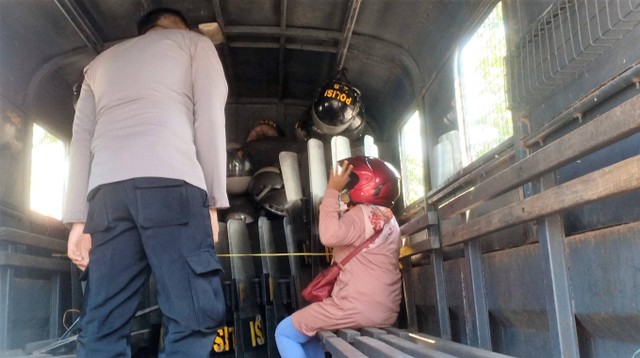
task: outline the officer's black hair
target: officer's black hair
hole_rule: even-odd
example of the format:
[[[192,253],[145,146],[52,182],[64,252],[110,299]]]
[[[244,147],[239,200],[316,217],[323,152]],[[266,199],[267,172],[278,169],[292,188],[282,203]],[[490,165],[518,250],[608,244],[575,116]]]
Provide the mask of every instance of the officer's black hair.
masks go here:
[[[138,35],[144,34],[149,30],[154,27],[161,18],[165,16],[171,16],[179,18],[185,25],[188,29],[189,26],[185,16],[179,11],[175,9],[171,8],[157,8],[150,11],[144,15],[142,17],[137,23]]]
[[[72,100],[72,104],[75,110],[75,108],[80,95],[82,86],[84,79],[84,74],[85,73],[81,72],[74,83],[72,87],[73,93]]]

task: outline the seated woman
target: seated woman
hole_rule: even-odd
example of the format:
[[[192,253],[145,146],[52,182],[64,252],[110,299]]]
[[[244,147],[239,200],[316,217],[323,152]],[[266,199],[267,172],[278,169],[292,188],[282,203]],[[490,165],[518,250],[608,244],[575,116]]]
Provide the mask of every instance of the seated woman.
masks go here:
[[[319,233],[322,244],[333,249],[333,260],[338,263],[355,248],[380,230],[378,237],[349,261],[342,269],[330,297],[321,302],[313,303],[297,311],[279,323],[275,333],[276,341],[281,356],[289,358],[325,356],[319,341],[315,336],[319,330],[334,330],[346,328],[379,327],[392,325],[396,320],[401,299],[401,278],[399,270],[400,228],[390,208],[399,195],[399,174],[391,165],[377,158],[357,156],[343,160],[341,173],[332,171],[320,208]]]

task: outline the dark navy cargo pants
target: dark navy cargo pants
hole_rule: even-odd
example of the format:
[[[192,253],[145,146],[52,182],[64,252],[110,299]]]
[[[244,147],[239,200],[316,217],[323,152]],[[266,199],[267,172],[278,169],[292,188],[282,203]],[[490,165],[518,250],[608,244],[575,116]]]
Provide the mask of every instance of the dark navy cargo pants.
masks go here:
[[[132,320],[141,299],[143,288],[151,270],[157,285],[157,299],[163,315],[163,333],[160,357],[208,357],[217,329],[225,323],[225,303],[220,279],[221,267],[214,250],[206,192],[180,180],[161,178],[137,178],[99,186],[89,194],[89,211],[84,230],[92,236],[84,310],[79,337],[78,357],[126,357],[131,356],[129,342]]]

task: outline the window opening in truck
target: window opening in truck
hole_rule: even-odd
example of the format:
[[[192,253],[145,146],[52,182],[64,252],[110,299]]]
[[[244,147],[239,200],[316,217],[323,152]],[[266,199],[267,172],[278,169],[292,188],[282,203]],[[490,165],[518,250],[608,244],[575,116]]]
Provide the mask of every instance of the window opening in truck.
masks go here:
[[[425,190],[423,162],[422,135],[420,116],[417,110],[402,127],[400,135],[401,180],[402,192],[404,200],[404,205],[407,206],[424,196]]]
[[[465,165],[471,162],[509,138],[513,135],[513,130],[510,111],[507,105],[506,70],[505,62],[506,50],[505,33],[501,3],[498,3],[487,17],[458,53],[457,58],[457,95],[459,127],[461,131],[462,157]]]
[[[33,142],[31,164],[30,206],[31,210],[56,219],[61,219],[64,187],[67,168],[65,145],[61,140],[45,129],[37,124],[33,125]]]

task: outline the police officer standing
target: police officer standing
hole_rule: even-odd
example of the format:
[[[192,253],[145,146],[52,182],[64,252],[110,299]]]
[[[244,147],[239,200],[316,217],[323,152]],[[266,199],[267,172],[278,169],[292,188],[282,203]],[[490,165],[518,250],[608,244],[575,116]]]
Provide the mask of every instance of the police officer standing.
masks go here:
[[[157,285],[157,297],[163,316],[163,345],[159,355],[174,357],[208,357],[216,329],[224,324],[225,306],[220,279],[220,266],[212,241],[217,238],[217,209],[228,207],[226,192],[225,107],[227,86],[220,60],[213,44],[205,36],[189,31],[185,17],[175,9],[161,8],[149,12],[138,23],[139,36],[115,45],[98,56],[85,68],[83,85],[77,105],[70,151],[70,172],[63,221],[71,225],[67,254],[88,276],[77,357],[114,357],[131,356],[129,338],[132,319],[138,307],[146,280],[152,272]]]

